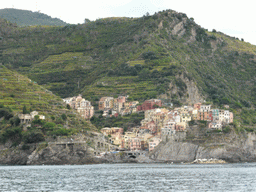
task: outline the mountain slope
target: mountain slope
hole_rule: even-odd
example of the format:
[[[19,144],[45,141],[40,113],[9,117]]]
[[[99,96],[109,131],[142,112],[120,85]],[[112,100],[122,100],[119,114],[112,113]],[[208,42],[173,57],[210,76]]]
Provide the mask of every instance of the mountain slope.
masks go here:
[[[190,104],[195,102],[204,100],[218,106],[228,104],[239,114],[239,108],[254,110],[256,90],[255,80],[256,76],[256,46],[241,41],[237,39],[218,32],[209,32],[196,24],[192,18],[188,18],[185,14],[167,10],[151,16],[145,16],[141,18],[111,18],[101,19],[81,25],[73,25],[62,27],[30,27],[18,29],[8,25],[13,30],[5,31],[1,27],[2,45],[2,52],[1,57],[3,64],[20,72],[27,75],[35,81],[63,97],[74,95],[79,93],[96,104],[100,96],[115,96],[123,94],[129,95],[131,99],[142,101],[151,98],[160,97],[177,105],[184,103]],[[249,125],[254,126],[255,119],[250,118]]]
[[[41,25],[45,25],[64,26],[68,24],[57,18],[51,18],[51,17],[47,15],[42,13],[29,11],[25,10],[13,9],[8,8],[10,9],[5,8],[7,9],[0,9],[0,17],[3,18],[12,23],[16,23],[19,26]]]
[[[62,128],[64,127],[71,130],[75,132],[79,132],[82,130],[91,130],[95,129],[91,124],[85,121],[77,114],[71,109],[67,109],[64,103],[61,98],[55,95],[41,86],[39,86],[36,82],[32,81],[26,77],[8,69],[5,67],[0,65],[0,106],[3,106],[11,110],[12,113],[15,117],[18,113],[22,113],[24,110],[24,105],[28,112],[38,111],[39,115],[44,115],[46,122],[51,122],[56,124],[56,128]],[[7,122],[1,121],[1,129],[10,127]]]

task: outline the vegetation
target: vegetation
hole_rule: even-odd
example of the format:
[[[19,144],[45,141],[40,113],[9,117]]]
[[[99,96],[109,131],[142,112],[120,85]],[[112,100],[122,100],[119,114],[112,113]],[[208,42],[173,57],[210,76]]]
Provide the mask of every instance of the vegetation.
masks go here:
[[[94,125],[100,130],[101,128],[108,127],[120,127],[124,128],[124,131],[127,131],[128,128],[132,128],[140,125],[141,120],[144,119],[144,113],[135,113],[130,115],[122,116],[114,117],[114,116],[110,118],[105,118],[101,115],[98,117],[92,117],[91,121],[93,125]]]
[[[25,144],[36,143],[44,141],[46,137],[69,136],[81,132],[83,132],[94,127],[83,121],[82,122],[83,126],[79,125],[67,127],[65,122],[60,120],[58,117],[55,121],[47,120],[43,120],[39,119],[39,116],[35,116],[34,120],[31,123],[31,127],[27,127],[27,130],[24,130],[23,126],[20,122],[19,118],[15,115],[11,109],[1,105],[0,108],[0,143],[4,143],[8,141],[8,140],[12,141],[16,146],[22,142]],[[66,117],[70,122],[73,122]],[[63,117],[65,114],[60,115]],[[78,120],[74,121],[77,122]]]
[[[35,12],[24,10],[15,9],[11,9],[7,8],[9,9],[0,9],[0,17],[3,18],[12,23],[16,23],[19,26],[41,25],[47,25],[64,26],[68,24],[66,23],[61,20],[56,18],[52,18],[49,16],[45,14],[39,12]]]
[[[60,97],[56,96],[52,93],[26,77],[6,68],[6,67],[0,65],[0,90],[1,88],[0,97],[0,142],[4,143],[9,140],[14,141],[17,145],[21,142],[27,143],[31,143],[44,141],[46,137],[66,136],[89,130],[95,129],[94,126],[84,120],[71,109],[67,109]],[[35,117],[27,131],[24,131],[23,125],[20,124],[20,120],[17,115],[22,113],[25,114],[29,114],[33,111],[38,111],[40,115],[45,115],[45,120],[39,119],[39,115]]]
[[[129,99],[142,101],[160,96],[164,94],[177,106],[182,105],[188,97],[188,82],[194,82],[206,101],[218,107],[228,104],[233,111],[240,127],[247,128],[255,127],[255,120],[253,116],[247,115],[247,112],[255,114],[256,96],[255,71],[256,67],[255,63],[256,47],[250,44],[216,31],[209,32],[198,25],[184,14],[170,10],[166,10],[153,15],[140,18],[113,18],[99,19],[95,21],[87,21],[81,25],[68,25],[63,27],[51,26],[32,26],[20,28],[4,20],[0,20],[1,48],[0,57],[3,65],[8,68],[27,76],[33,81],[29,83],[42,85],[41,89],[43,93],[47,89],[62,97],[67,97],[82,93],[85,98],[96,104],[100,97],[107,96],[130,95]],[[51,101],[44,95],[32,97],[23,102],[18,100],[23,90],[16,86],[14,91],[9,91],[0,96],[0,103],[6,103],[14,110],[20,110],[25,104],[29,110],[34,107],[40,109],[38,102],[40,98],[45,102]],[[55,119],[55,113],[50,113],[52,120],[61,122],[65,121],[59,112]],[[183,22],[179,30],[173,30],[176,25]],[[56,108],[62,108],[68,110],[66,106],[55,105]],[[170,85],[177,91],[173,95]],[[42,104],[42,111],[49,105]],[[1,77],[0,81],[5,82],[6,77]],[[13,89],[8,84],[7,89]],[[52,104],[57,102],[53,99]],[[50,98],[51,94],[46,95]]]

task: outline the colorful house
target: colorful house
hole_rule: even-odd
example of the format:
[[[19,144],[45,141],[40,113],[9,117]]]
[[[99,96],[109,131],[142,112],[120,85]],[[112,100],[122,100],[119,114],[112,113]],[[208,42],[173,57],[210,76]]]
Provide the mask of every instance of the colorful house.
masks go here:
[[[144,111],[154,109],[158,107],[161,107],[162,105],[162,104],[161,100],[157,99],[149,99],[151,100],[146,100],[143,104],[138,106],[137,109],[139,111]]]

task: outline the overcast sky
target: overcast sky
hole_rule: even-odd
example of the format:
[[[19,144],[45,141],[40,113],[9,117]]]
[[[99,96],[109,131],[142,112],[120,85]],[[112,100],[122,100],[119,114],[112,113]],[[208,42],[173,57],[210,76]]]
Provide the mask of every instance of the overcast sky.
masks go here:
[[[186,13],[188,17],[193,17],[196,23],[209,30],[215,29],[231,36],[242,38],[247,42],[256,45],[256,27],[254,19],[256,18],[255,4],[255,0],[245,0],[241,1],[235,0],[216,0],[212,1],[206,0],[67,0],[69,1],[61,0],[1,0],[0,9],[5,8],[12,8],[29,10],[34,11],[40,11],[50,16],[59,18],[68,23],[76,24],[79,23],[83,23],[84,19],[87,18],[91,20],[108,17],[118,17],[122,16],[131,17],[140,17],[144,15],[148,12],[152,14],[159,11],[170,9],[180,12]]]

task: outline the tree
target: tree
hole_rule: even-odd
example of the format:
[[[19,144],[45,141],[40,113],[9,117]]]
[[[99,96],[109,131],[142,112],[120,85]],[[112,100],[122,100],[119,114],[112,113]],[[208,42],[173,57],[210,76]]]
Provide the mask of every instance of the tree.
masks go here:
[[[67,118],[66,114],[62,114],[61,117],[64,121],[68,119]]]
[[[150,77],[150,73],[149,69],[144,68],[139,74],[139,78],[142,79],[146,79]]]
[[[84,24],[91,22],[89,19],[85,18],[84,20]]]
[[[35,143],[40,142],[45,140],[45,139],[42,132],[39,130],[34,130],[30,132],[25,132],[23,135],[23,139],[25,143]]]
[[[25,105],[24,104],[23,110],[23,114],[29,114],[29,111],[27,110]]]
[[[43,125],[43,128],[47,130],[53,130],[56,126],[56,124],[52,122],[47,122],[47,123]]]

